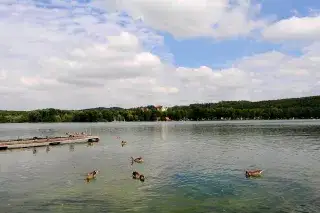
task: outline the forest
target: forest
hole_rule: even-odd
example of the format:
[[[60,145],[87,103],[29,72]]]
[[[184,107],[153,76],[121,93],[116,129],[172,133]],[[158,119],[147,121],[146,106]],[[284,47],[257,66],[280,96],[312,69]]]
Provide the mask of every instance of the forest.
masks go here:
[[[20,111],[0,110],[0,123],[25,123],[48,122],[101,122],[124,121],[169,121],[190,120],[194,121],[213,120],[261,120],[298,119],[316,119],[320,118],[320,96],[305,97],[274,100],[269,100],[253,102],[247,101],[223,101],[216,103],[206,103],[192,104],[185,106],[175,106],[166,108],[159,106],[150,106],[130,108],[126,109],[117,107],[106,108],[102,107],[78,110],[66,110],[50,108],[27,111]]]

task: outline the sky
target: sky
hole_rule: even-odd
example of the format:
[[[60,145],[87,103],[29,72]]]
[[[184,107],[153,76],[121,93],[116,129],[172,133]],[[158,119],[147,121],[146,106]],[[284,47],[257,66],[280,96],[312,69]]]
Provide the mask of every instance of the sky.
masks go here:
[[[229,100],[247,100],[252,101],[320,95],[320,1],[314,0],[144,0],[0,0],[0,109],[17,110],[29,110],[43,108],[78,109],[94,107],[133,107],[153,104],[168,106]]]

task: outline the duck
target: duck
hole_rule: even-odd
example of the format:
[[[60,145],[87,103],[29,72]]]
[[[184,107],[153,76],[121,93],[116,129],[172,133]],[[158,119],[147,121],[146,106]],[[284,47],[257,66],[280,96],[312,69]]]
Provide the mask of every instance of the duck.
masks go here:
[[[144,182],[145,178],[144,175],[139,173],[140,172],[134,171],[133,170],[132,177],[134,179],[138,179],[142,182]]]
[[[255,177],[261,177],[263,170],[248,170],[244,172],[246,173],[245,174],[246,178]]]
[[[98,173],[100,171],[97,170],[95,170],[87,174],[86,180],[88,181],[94,179]]]
[[[126,141],[122,141],[121,143],[122,147],[128,143]]]
[[[132,162],[131,163],[132,166],[134,162],[139,163],[143,163],[144,161],[142,157],[140,155],[140,157],[133,159],[135,158],[131,157]]]

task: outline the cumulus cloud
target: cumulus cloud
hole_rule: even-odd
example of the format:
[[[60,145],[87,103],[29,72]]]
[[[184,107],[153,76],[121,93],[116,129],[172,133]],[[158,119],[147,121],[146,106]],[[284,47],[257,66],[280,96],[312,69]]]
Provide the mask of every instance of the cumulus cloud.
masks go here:
[[[96,8],[75,4],[71,7],[61,1],[56,5],[37,6],[31,1],[27,1],[23,4],[0,4],[0,93],[1,99],[0,108],[13,109],[29,109],[50,107],[63,108],[81,108],[103,106],[114,106],[129,107],[153,104],[170,105],[200,102],[213,102],[223,100],[255,100],[312,95],[320,91],[320,78],[318,70],[320,63],[319,43],[314,43],[304,48],[301,56],[290,56],[276,51],[259,54],[237,60],[233,67],[217,70],[204,66],[196,68],[176,67],[169,62],[170,54],[164,51],[163,38],[147,27],[152,25],[156,28],[167,27],[168,32],[179,26],[184,26],[173,33],[184,35],[195,35],[195,31],[205,34],[216,33],[207,27],[213,23],[209,21],[199,24],[201,19],[197,19],[198,9],[205,10],[201,0],[197,9],[190,3],[183,4],[173,3],[171,14],[164,15],[164,8],[159,10],[160,16],[155,18],[156,13],[153,5],[165,7],[170,1],[156,1],[152,4],[142,0],[131,1],[128,7],[123,1],[121,7],[136,8],[138,15],[143,12],[145,22],[135,21],[128,16],[117,12],[103,13]],[[226,10],[231,11],[241,6],[225,7],[226,1],[216,1],[215,7],[221,7],[223,11],[217,12],[215,22],[224,23],[219,30],[225,35],[237,35],[240,31],[221,30],[229,24],[221,19]],[[185,24],[183,18],[185,10],[190,10],[189,22]],[[246,12],[236,9],[242,17],[247,17]],[[160,19],[165,17],[170,25],[164,25]],[[174,24],[175,19],[181,21],[180,25]],[[244,20],[235,15],[238,21]],[[188,27],[181,29],[188,23]],[[190,19],[195,16],[195,21]]]
[[[178,68],[176,71],[184,85],[180,90],[197,100],[204,102],[226,100],[255,100],[272,99],[292,97],[297,97],[311,95],[318,95],[320,91],[320,73],[317,71],[320,65],[318,44],[315,43],[306,48],[303,55],[298,57],[290,56],[276,51],[268,52],[240,59],[235,63],[233,68],[218,70],[213,70],[207,67],[201,67],[197,69],[183,68]]]
[[[320,91],[319,83],[320,77],[318,70],[320,65],[319,60],[320,52],[315,50],[319,44],[315,43],[307,47],[302,55],[297,57],[285,55],[276,51],[265,53],[243,59],[236,65],[248,72],[252,72],[256,78],[263,80],[263,82],[257,89],[261,91],[258,95],[273,99],[276,98],[295,97],[311,95],[318,95]]]
[[[178,38],[188,38],[196,36],[208,36],[218,38],[228,38],[247,35],[253,31],[264,27],[267,23],[265,19],[261,19],[257,17],[260,11],[260,5],[254,4],[249,0],[151,0],[99,0],[94,3],[110,10],[121,10],[126,12],[135,19],[143,20],[148,25],[158,30],[168,32]]]
[[[265,39],[273,41],[282,42],[290,40],[291,41],[320,41],[320,15],[315,16],[299,17],[290,17],[290,18],[278,21],[267,27],[263,30],[262,34]]]
[[[65,8],[51,8],[37,7],[31,2],[24,4],[2,4],[0,8],[1,14],[7,14],[1,18],[0,27],[1,65],[1,94],[5,94],[0,106],[7,108],[23,108],[46,107],[50,106],[74,108],[101,105],[136,105],[140,100],[143,105],[149,101],[156,100],[158,96],[144,96],[149,92],[156,91],[159,97],[166,92],[165,74],[161,58],[148,51],[148,47],[156,47],[161,45],[163,39],[146,28],[135,25],[132,20],[127,19],[119,14],[102,14],[93,16],[91,10],[88,16],[87,8],[78,7],[71,11]],[[137,96],[142,97],[138,101]]]

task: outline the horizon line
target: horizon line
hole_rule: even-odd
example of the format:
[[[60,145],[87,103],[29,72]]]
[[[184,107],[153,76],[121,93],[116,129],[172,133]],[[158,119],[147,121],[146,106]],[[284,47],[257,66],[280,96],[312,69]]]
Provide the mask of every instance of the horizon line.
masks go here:
[[[158,104],[151,104],[142,106],[126,107],[115,106],[105,107],[101,106],[85,108],[75,109],[67,109],[50,107],[44,108],[29,109],[21,110],[20,110],[0,109],[0,113],[2,111],[11,111],[15,112],[28,111],[33,111],[49,109],[61,110],[68,111],[72,111],[91,110],[101,108],[107,109],[118,108],[127,110],[130,109],[145,108],[150,106],[157,107],[162,106],[160,107],[170,108],[177,107],[194,105],[201,104],[217,104],[223,102],[248,102],[255,103],[267,101],[276,101],[294,99],[300,99],[307,98],[320,97],[320,95],[314,95],[312,96],[302,96],[289,98],[285,98],[269,99],[255,101],[245,100],[221,100],[217,102],[198,102],[192,103],[185,105],[178,105],[178,104],[171,106],[166,106]]]

